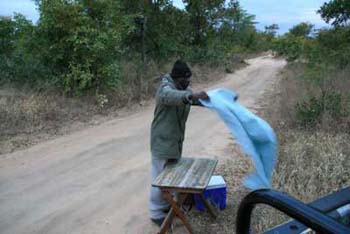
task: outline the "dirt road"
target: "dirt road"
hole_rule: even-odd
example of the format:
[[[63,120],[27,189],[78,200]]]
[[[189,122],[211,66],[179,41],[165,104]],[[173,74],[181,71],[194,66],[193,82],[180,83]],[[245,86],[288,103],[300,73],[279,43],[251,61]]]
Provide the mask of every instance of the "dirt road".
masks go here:
[[[149,222],[147,209],[149,185],[149,164],[150,160],[149,139],[150,124],[152,120],[154,106],[150,105],[139,112],[50,141],[44,142],[29,149],[5,155],[0,156],[0,232],[4,234],[37,233],[110,233],[118,234],[134,233],[156,233],[157,228]],[[227,129],[215,114],[203,108],[193,106],[187,125],[186,138],[184,148],[184,156],[211,157],[222,159],[229,156],[225,151],[231,139]],[[241,103],[252,109],[258,106],[257,101],[261,94],[270,87],[272,83],[276,81],[278,72],[286,63],[267,56],[248,60],[249,66],[226,77],[217,84],[206,89],[221,87],[229,88],[239,93]]]

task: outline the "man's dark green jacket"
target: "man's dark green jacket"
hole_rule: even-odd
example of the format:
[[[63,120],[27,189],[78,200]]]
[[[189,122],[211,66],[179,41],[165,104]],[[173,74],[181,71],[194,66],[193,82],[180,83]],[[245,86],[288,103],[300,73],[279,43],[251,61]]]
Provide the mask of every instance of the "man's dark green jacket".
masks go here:
[[[152,157],[158,159],[178,159],[181,157],[185,131],[185,127],[189,112],[190,112],[191,104],[189,97],[192,93],[191,89],[181,90],[177,89],[173,80],[169,74],[163,77],[156,94],[156,105],[154,113],[154,117],[151,128],[151,147]],[[194,104],[198,105],[198,101]]]

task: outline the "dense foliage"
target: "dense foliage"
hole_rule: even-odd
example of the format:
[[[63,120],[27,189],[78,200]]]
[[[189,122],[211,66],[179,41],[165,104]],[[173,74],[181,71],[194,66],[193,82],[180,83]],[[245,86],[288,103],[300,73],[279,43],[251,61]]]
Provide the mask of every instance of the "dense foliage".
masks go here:
[[[265,32],[256,31],[255,16],[248,13],[243,9],[237,0],[226,1],[222,0],[207,1],[195,0],[184,0],[185,8],[179,9],[173,6],[170,0],[145,1],[137,0],[35,0],[41,17],[35,25],[19,13],[12,18],[0,18],[0,84],[30,87],[39,90],[57,90],[67,95],[76,96],[90,94],[95,95],[100,103],[108,101],[105,95],[121,91],[121,84],[132,78],[132,88],[140,88],[137,92],[142,92],[142,81],[155,74],[147,74],[147,66],[152,63],[160,67],[168,62],[180,57],[194,64],[224,65],[227,71],[231,71],[229,64],[236,54],[264,51],[271,49],[286,57],[288,61],[299,61],[307,64],[307,68],[301,76],[308,84],[318,91],[310,93],[306,100],[297,105],[296,110],[300,119],[305,123],[316,122],[326,112],[338,118],[347,114],[345,109],[347,95],[336,90],[333,77],[338,71],[347,71],[350,60],[350,30],[348,25],[350,8],[348,2],[343,0],[332,0],[320,7],[319,13],[326,22],[332,22],[334,28],[321,29],[315,30],[313,25],[307,22],[303,22],[291,28],[289,32],[281,36],[277,36],[278,24],[273,24],[265,27]],[[324,103],[333,103],[337,110]]]
[[[7,31],[2,35],[1,62],[1,81],[17,82],[21,84],[25,83],[37,87],[57,87],[62,89],[67,93],[79,94],[92,88],[96,89],[115,86],[120,75],[118,62],[121,55],[122,36],[128,28],[125,22],[126,18],[120,16],[120,2],[111,0],[99,1],[85,1],[39,0],[37,4],[40,11],[40,19],[37,25],[33,25],[22,16],[18,15],[13,19],[0,19],[1,31]]]
[[[194,63],[201,63],[222,64],[236,53],[266,49],[259,47],[259,38],[264,38],[266,34],[257,32],[255,28],[254,16],[247,13],[240,5],[238,1],[232,0],[228,3],[222,0],[208,1],[190,0],[184,1],[185,9],[181,10],[173,6],[171,1],[167,0],[151,1],[129,0],[103,0],[99,1],[85,0],[35,0],[41,17],[35,26],[21,15],[17,15],[13,18],[0,18],[0,34],[1,38],[0,51],[0,82],[33,87],[37,89],[46,89],[50,88],[60,90],[67,94],[78,95],[89,93],[99,93],[116,88],[121,81],[121,62],[126,61],[137,65],[146,67],[149,60],[161,65],[176,57],[182,57]],[[142,52],[144,60],[140,60]]]
[[[332,24],[336,26],[345,25],[349,24],[350,16],[350,1],[346,0],[332,0],[327,3],[324,3],[323,5],[318,12],[320,13],[322,17],[327,23],[332,21]]]

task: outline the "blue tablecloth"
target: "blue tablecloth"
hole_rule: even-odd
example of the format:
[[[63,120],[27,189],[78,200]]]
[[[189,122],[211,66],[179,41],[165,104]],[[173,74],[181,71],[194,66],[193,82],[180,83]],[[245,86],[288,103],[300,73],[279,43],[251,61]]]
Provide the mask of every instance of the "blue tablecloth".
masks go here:
[[[235,101],[234,101],[238,94],[226,89],[216,89],[208,92],[208,96],[210,97],[210,101],[199,100],[206,107],[216,112],[225,123],[236,140],[246,154],[251,157],[255,167],[255,172],[245,177],[243,183],[246,187],[252,190],[271,187],[272,174],[276,163],[276,145],[277,145],[275,133],[268,123],[251,112],[246,108]]]

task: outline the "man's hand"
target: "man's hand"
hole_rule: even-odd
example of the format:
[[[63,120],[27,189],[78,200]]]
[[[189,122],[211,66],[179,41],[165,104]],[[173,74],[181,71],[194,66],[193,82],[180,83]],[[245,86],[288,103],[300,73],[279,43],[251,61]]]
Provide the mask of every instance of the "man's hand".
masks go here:
[[[206,92],[202,91],[202,92],[193,93],[189,98],[193,100],[197,100],[200,99],[205,100],[209,100],[209,97]]]

